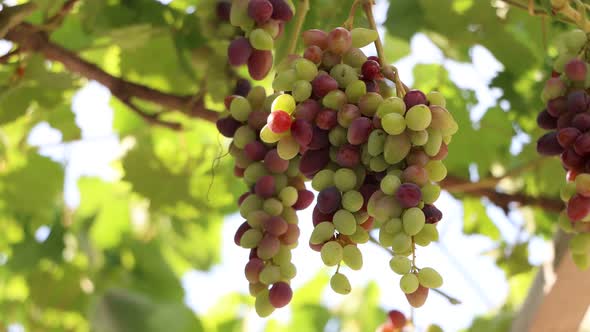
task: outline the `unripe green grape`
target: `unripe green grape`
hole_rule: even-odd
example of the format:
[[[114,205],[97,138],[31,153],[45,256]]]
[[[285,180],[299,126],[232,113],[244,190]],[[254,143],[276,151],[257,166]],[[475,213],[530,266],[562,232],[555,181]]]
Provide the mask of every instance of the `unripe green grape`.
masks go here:
[[[281,110],[282,111],[286,112],[291,115],[294,111],[296,107],[296,102],[292,95],[286,94],[282,94],[278,96],[277,96],[272,103],[271,108],[272,112]]]
[[[334,110],[339,110],[347,103],[347,99],[346,95],[343,91],[339,90],[331,90],[322,100],[322,102],[323,106]]]
[[[341,168],[335,172],[334,177],[334,182],[336,187],[342,192],[348,191],[353,189],[356,187],[357,183],[356,175],[354,171],[350,169],[346,168]]]
[[[359,211],[362,207],[363,203],[363,197],[361,193],[357,191],[353,190],[352,190],[345,192],[342,197],[342,204],[343,208],[352,213]],[[356,217],[355,215],[355,219],[356,221]]]
[[[393,135],[398,135],[404,132],[406,128],[406,122],[404,116],[396,113],[388,113],[383,117],[381,121],[383,128],[388,134]]]
[[[264,108],[264,105],[266,97],[266,90],[261,86],[254,86],[250,91],[247,96],[247,99],[253,110],[260,110]]]
[[[280,191],[287,187],[289,179],[288,178],[286,175],[281,173],[282,174],[273,174],[273,178],[275,179],[275,185],[276,193],[280,193]]]
[[[351,286],[349,281],[348,279],[344,274],[340,273],[336,273],[331,277],[330,281],[330,285],[333,290],[337,293],[344,295],[345,295],[349,294],[351,290]]]
[[[439,160],[431,160],[426,164],[425,168],[428,174],[428,176],[431,181],[438,182],[442,181],[447,175],[447,170],[443,162]]]
[[[239,127],[235,133],[234,138],[233,144],[238,148],[243,149],[247,144],[256,140],[256,132],[248,126],[244,124],[244,126]]]
[[[331,241],[324,244],[320,252],[322,260],[326,266],[334,266],[342,261],[343,249],[339,243],[335,241]]]
[[[382,221],[392,219],[390,218],[395,218],[400,216],[402,212],[402,208],[398,201],[392,196],[385,196],[377,201],[375,205],[374,216],[376,220]]]
[[[443,283],[443,279],[437,271],[430,267],[426,267],[421,269],[418,274],[418,279],[420,284],[425,287],[430,288],[437,288],[441,287]]]
[[[360,98],[358,105],[360,110],[363,115],[372,117],[376,112],[378,108],[383,101],[382,95],[373,92],[369,92]]]
[[[365,168],[360,165],[354,169],[358,185],[359,184],[365,183],[364,182],[366,175],[367,172]]]
[[[410,134],[410,139],[413,145],[416,146],[421,146],[425,145],[428,141],[428,131],[424,130],[420,131],[412,131]]]
[[[392,234],[385,231],[381,228],[379,232],[379,242],[381,246],[385,247],[389,247],[393,245],[395,236],[397,235],[393,234]]]
[[[266,265],[262,270],[259,275],[259,279],[261,283],[268,285],[270,285],[277,282],[281,280],[281,275],[279,266],[273,265]]]
[[[572,196],[576,194],[576,183],[574,182],[566,182],[566,184],[561,187],[560,192],[560,197],[562,201],[566,202],[570,200]],[[579,176],[582,174],[578,175]]]
[[[439,130],[432,129],[428,129],[428,141],[424,146],[424,150],[427,155],[431,157],[437,155],[440,150],[440,148],[442,144],[442,135]]]
[[[362,224],[367,221],[370,217],[368,213],[365,211],[360,211],[353,213],[355,217],[357,224],[358,225]]]
[[[399,178],[401,178],[403,173],[403,170],[400,169],[394,166],[395,167],[392,167],[387,171],[387,175],[393,175]]]
[[[363,258],[361,252],[356,245],[346,245],[343,249],[343,262],[353,270],[360,270],[363,265]]]
[[[590,252],[590,233],[580,233],[582,234],[577,234],[573,236],[569,243],[569,247],[572,252],[573,253],[577,253],[579,254],[586,253]]]
[[[406,294],[409,294],[415,292],[418,288],[420,284],[418,278],[415,274],[409,273],[404,275],[403,275],[400,280],[400,287],[402,291]]]
[[[346,129],[340,126],[336,126],[330,130],[328,137],[329,137],[330,145],[339,147],[347,143],[347,133]]]
[[[266,97],[264,104],[264,110],[268,112],[272,112],[272,106],[274,102],[279,96],[283,95],[283,93],[281,92],[276,92]]]
[[[351,235],[355,233],[357,227],[356,220],[353,214],[347,210],[341,209],[334,214],[333,221],[335,227],[338,232],[344,235]]]
[[[243,218],[247,218],[252,211],[260,210],[262,209],[263,201],[261,198],[256,195],[252,194],[251,194],[246,197],[242,203],[239,208],[240,212],[240,214]]]
[[[428,106],[424,105],[415,105],[407,111],[405,117],[408,128],[415,131],[419,131],[427,129],[430,124],[432,120],[432,115],[430,110]]]
[[[377,31],[375,30],[363,28],[355,28],[351,30],[352,47],[361,48],[366,46],[374,42],[379,36]]]
[[[277,152],[281,159],[286,160],[290,160],[296,157],[299,152],[300,147],[296,140],[295,140],[293,136],[289,135],[281,138],[278,143],[277,148]]]
[[[297,272],[296,266],[292,263],[290,262],[280,266],[280,271],[282,279],[285,279],[290,280],[294,278],[296,276]]]
[[[567,32],[563,37],[563,41],[565,45],[572,53],[577,54],[580,50],[587,42],[587,35],[583,30],[579,29],[575,29]],[[562,0],[553,0],[552,2],[566,3],[568,1]]]
[[[281,266],[291,262],[292,257],[291,250],[286,246],[285,245],[281,245],[279,251],[272,258],[272,262],[278,266]]]
[[[353,47],[344,54],[342,58],[342,62],[354,68],[361,68],[363,64],[367,61],[367,57],[363,52],[363,51],[358,48]]]
[[[240,246],[244,248],[249,249],[256,248],[261,240],[263,235],[261,231],[257,229],[248,229],[242,236],[240,240]]]
[[[590,196],[590,174],[584,173],[580,173],[582,174],[577,175],[575,181],[576,192],[583,196],[587,197]]]
[[[249,0],[236,0],[232,2],[230,14],[230,21],[231,25],[239,27],[246,31],[251,27],[253,27],[255,23],[253,19],[248,15],[248,8]]]
[[[411,147],[411,142],[408,136],[404,132],[403,134],[392,136],[391,135],[386,138],[384,149],[384,157],[386,161],[390,164],[396,164],[404,160],[410,151]]]
[[[335,229],[334,224],[330,222],[324,221],[315,226],[312,232],[310,239],[310,244],[320,244],[326,242],[334,236]]]
[[[279,216],[283,211],[284,206],[283,206],[282,202],[275,198],[269,198],[264,201],[263,206],[263,210],[267,213],[272,216]]]
[[[349,102],[355,104],[359,102],[360,98],[366,94],[366,83],[361,80],[356,79],[356,80],[349,83],[346,87],[345,93]]]
[[[357,80],[358,80],[358,74],[355,69],[350,66],[346,64],[338,64],[330,70],[330,75],[337,81],[340,88],[343,89],[347,88],[349,84]]]
[[[263,142],[266,143],[270,144],[278,142],[283,136],[286,136],[283,134],[278,134],[273,132],[268,126],[269,125],[265,125],[262,129],[260,133],[260,137]]]
[[[438,105],[436,106],[446,107],[446,100],[444,96],[440,92],[434,91],[432,91],[426,95],[430,105]]]
[[[572,258],[575,264],[579,269],[584,270],[588,269],[590,266],[590,258],[588,254],[589,253],[572,253]]]
[[[412,244],[411,237],[406,234],[403,232],[396,234],[393,239],[392,248],[395,253],[403,253],[407,252],[412,249],[411,248]]]
[[[293,62],[293,66],[296,72],[297,79],[304,80],[310,82],[317,76],[318,72],[317,66],[311,61],[307,59],[303,58],[299,58]]]
[[[394,235],[402,231],[403,227],[402,220],[398,218],[393,218],[385,222],[381,227],[381,229],[390,234]]]
[[[245,170],[244,173],[244,180],[249,184],[253,184],[257,181],[262,177],[268,174],[268,171],[262,163],[258,162],[250,164]]]
[[[327,188],[334,186],[334,176],[335,172],[331,170],[327,169],[324,169],[319,172],[313,177],[311,185],[313,189],[319,192]]]
[[[401,98],[397,97],[389,97],[382,102],[379,106],[376,113],[378,117],[383,119],[387,114],[394,113],[399,115],[404,116],[406,112],[406,106],[404,102]]]
[[[248,119],[248,117],[252,110],[251,106],[248,100],[241,96],[235,96],[230,105],[230,112],[233,118],[241,122],[246,122]]]
[[[300,157],[296,157],[289,162],[289,165],[287,170],[285,173],[286,176],[294,178],[298,176],[299,176],[300,172],[299,171]]]
[[[369,154],[374,157],[378,156],[383,154],[385,143],[387,136],[384,130],[378,129],[374,129],[369,136],[367,145]]]
[[[404,275],[409,273],[411,269],[412,265],[411,260],[406,257],[398,255],[394,255],[396,256],[392,257],[389,263],[391,270],[395,273],[400,275]]]
[[[270,302],[269,294],[269,290],[263,290],[256,295],[255,304],[255,309],[258,315],[263,318],[269,316],[273,313],[275,309]]]
[[[288,224],[297,224],[298,222],[298,217],[295,210],[291,207],[284,207],[281,216]]]
[[[310,98],[312,94],[312,87],[311,83],[304,80],[299,80],[294,83],[292,90],[292,94],[294,98],[297,102],[302,102]]]
[[[253,228],[261,228],[264,221],[271,217],[265,212],[261,210],[256,210],[251,212],[247,215],[247,221],[249,225]]]
[[[255,297],[256,296],[261,292],[268,289],[268,286],[265,285],[261,283],[257,283],[255,284],[249,284],[249,291],[250,295]]]
[[[362,227],[357,227],[355,232],[353,235],[349,236],[350,239],[356,243],[361,244],[367,243],[369,240],[369,233]]]
[[[278,73],[278,74],[273,81],[272,86],[275,91],[291,91],[295,83],[298,79],[295,69],[289,69],[284,71]]]
[[[432,183],[428,183],[421,188],[422,196],[422,200],[427,204],[432,204],[439,198],[441,191],[441,189],[439,185]]]
[[[423,228],[425,224],[425,216],[422,210],[418,208],[414,207],[406,210],[402,215],[403,227],[405,233],[411,236],[418,234]]]
[[[274,47],[274,41],[271,35],[265,30],[260,28],[253,30],[250,34],[249,39],[250,43],[254,49],[260,50],[271,51]]]
[[[443,330],[440,326],[433,324],[432,324],[428,326],[425,332],[444,332]]]
[[[296,202],[298,198],[298,192],[296,188],[289,186],[283,188],[282,189],[279,194],[279,197],[282,202],[285,206],[293,206]]]
[[[574,233],[574,228],[568,216],[566,211],[562,211],[559,216],[558,220],[558,224],[563,231],[567,233]]]
[[[381,179],[380,188],[385,194],[390,195],[394,195],[401,184],[401,181],[397,176],[393,175],[386,175],[382,180]]]
[[[447,145],[449,145],[450,144],[452,140],[452,136],[443,136],[442,141],[444,143]]]
[[[416,244],[424,247],[428,245],[432,242],[438,241],[439,235],[438,230],[434,224],[425,224],[421,231],[417,234],[414,237],[414,241]]]
[[[382,154],[379,156],[371,158],[369,163],[369,167],[371,171],[379,173],[385,171],[389,166],[389,165],[385,160]]]

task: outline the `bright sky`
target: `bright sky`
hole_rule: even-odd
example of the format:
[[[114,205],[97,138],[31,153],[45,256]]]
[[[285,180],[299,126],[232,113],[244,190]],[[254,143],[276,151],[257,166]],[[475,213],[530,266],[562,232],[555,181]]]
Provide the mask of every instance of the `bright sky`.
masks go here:
[[[440,243],[418,250],[418,265],[435,267],[446,279],[442,290],[463,301],[462,305],[452,306],[442,297],[432,293],[423,308],[415,311],[415,322],[420,329],[431,323],[438,323],[448,332],[452,332],[469,326],[474,316],[483,314],[502,305],[508,292],[508,287],[502,271],[497,268],[492,259],[481,254],[493,248],[494,243],[482,236],[463,236],[462,231],[462,205],[444,192],[437,205],[446,214],[439,225]],[[121,145],[118,137],[112,130],[113,111],[109,106],[110,92],[95,82],[91,82],[76,94],[73,103],[77,123],[82,130],[82,140],[65,144],[61,143],[61,134],[46,124],[41,124],[34,128],[29,137],[29,143],[41,147],[41,153],[61,162],[66,165],[65,195],[67,203],[74,207],[80,202],[76,182],[80,176],[97,176],[110,181],[118,176],[109,164],[121,154]],[[487,50],[478,46],[472,49],[473,64],[458,63],[444,58],[441,52],[423,35],[416,35],[411,42],[412,54],[397,63],[403,81],[409,85],[413,82],[412,67],[418,63],[442,63],[449,70],[452,80],[461,87],[475,90],[480,103],[472,109],[472,118],[477,121],[489,106],[494,106],[501,91],[488,89],[489,82],[502,67]],[[189,273],[183,277],[187,304],[198,313],[205,313],[219,297],[234,291],[248,292],[247,281],[241,277],[248,252],[233,245],[233,233],[241,222],[239,215],[226,218],[223,231],[222,262],[207,273],[195,271]],[[398,285],[399,278],[390,271],[388,265],[389,257],[382,249],[374,245],[368,244],[362,247],[365,263],[363,270],[356,272],[346,271],[354,287],[363,287],[370,280],[376,280],[381,288],[381,303],[384,309],[399,309],[409,314],[410,309]],[[302,226],[301,245],[294,253],[294,260],[299,272],[293,283],[297,288],[316,275],[323,265],[318,253],[311,251],[305,243],[311,232],[311,210],[300,212],[300,222]],[[488,206],[488,212],[508,242],[516,242],[517,230],[523,220],[519,213],[512,213],[509,221],[500,209]],[[543,241],[535,238],[531,242],[532,262],[538,264],[550,255],[550,246]],[[333,305],[347,299],[328,289],[324,295],[324,304]],[[252,310],[248,315],[251,331],[261,331],[264,323]],[[381,0],[376,11],[378,21],[384,21],[388,2]],[[513,153],[519,152],[519,146],[529,138],[522,134],[512,147]],[[281,319],[289,319],[289,309],[277,310],[273,317]],[[0,54],[5,54],[10,44],[0,41]]]

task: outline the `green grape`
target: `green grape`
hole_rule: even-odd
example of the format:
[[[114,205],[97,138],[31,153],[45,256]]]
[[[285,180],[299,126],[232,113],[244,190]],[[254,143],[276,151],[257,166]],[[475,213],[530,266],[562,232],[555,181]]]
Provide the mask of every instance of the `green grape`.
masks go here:
[[[230,14],[230,21],[231,25],[236,26],[242,28],[242,30],[247,31],[254,26],[255,22],[248,14],[248,8],[249,0],[236,0],[232,2]]]
[[[379,106],[383,102],[383,98],[379,93],[369,92],[360,98],[358,105],[360,110],[363,115],[372,117],[376,112]]]
[[[298,198],[298,192],[296,188],[294,187],[289,186],[282,188],[282,189],[279,194],[279,197],[282,202],[285,206],[293,206],[296,202]]]
[[[371,171],[379,173],[385,171],[389,166],[382,155],[379,156],[371,158],[369,163],[369,167]]]
[[[358,74],[355,69],[350,66],[346,64],[338,64],[332,68],[330,72],[330,76],[331,76],[337,81],[340,88],[343,89],[347,88],[349,84],[353,82],[358,80]]]
[[[444,332],[442,328],[439,326],[435,324],[432,324],[428,326],[425,332]]]
[[[270,285],[277,282],[281,280],[281,276],[280,269],[278,266],[274,265],[266,265],[262,270],[259,275],[259,279],[261,283],[268,285]]]
[[[404,132],[406,128],[406,122],[405,117],[401,115],[396,113],[388,113],[381,120],[383,128],[388,134],[393,135],[398,135]]]
[[[271,111],[272,113],[272,105],[276,99],[277,98],[284,94],[281,92],[275,92],[267,97],[265,100],[264,105],[264,110],[270,113]]]
[[[421,231],[425,224],[425,216],[421,209],[415,207],[406,210],[402,215],[403,227],[405,233],[411,236],[413,236],[417,234]]]
[[[269,125],[265,125],[262,129],[260,133],[260,137],[263,142],[266,143],[270,144],[278,142],[284,135],[285,134],[278,134],[273,132],[268,126]]]
[[[269,291],[268,290],[264,290],[262,291],[256,295],[255,302],[255,309],[258,315],[263,318],[269,316],[273,313],[275,309],[272,305],[270,301],[269,295]]]
[[[439,197],[441,192],[441,188],[438,184],[428,183],[421,188],[422,196],[422,200],[427,204],[433,204]]]
[[[300,172],[299,170],[300,158],[298,157],[296,157],[289,162],[289,165],[287,170],[285,174],[286,176],[294,178],[295,177],[299,176]]]
[[[356,243],[361,244],[367,243],[369,240],[369,233],[362,227],[357,227],[355,233],[349,237],[351,240]]]
[[[380,229],[379,236],[379,243],[384,247],[389,247],[393,245],[394,243],[395,234],[392,234],[387,232],[382,229]]]
[[[249,284],[249,291],[250,295],[255,297],[256,295],[265,290],[269,287],[261,283],[257,283],[255,284]]]
[[[428,136],[428,141],[424,146],[424,150],[427,155],[431,157],[437,155],[440,150],[440,149],[442,142],[442,136],[439,130],[429,129],[428,132],[429,138]]]
[[[280,158],[284,160],[290,160],[296,157],[299,152],[300,147],[296,140],[295,140],[293,136],[289,135],[281,138],[277,146],[277,151]]]
[[[587,37],[586,33],[582,30],[578,29],[573,30],[569,31],[563,35],[563,42],[570,52],[569,53],[577,54],[580,50],[587,42]],[[562,0],[558,3],[566,3]]]
[[[388,114],[394,113],[399,115],[404,116],[406,112],[406,106],[404,102],[401,98],[397,97],[389,97],[382,102],[379,106],[376,113],[378,117],[382,119]]]
[[[392,257],[389,263],[391,270],[395,273],[400,275],[404,275],[409,273],[411,269],[412,265],[411,260],[406,257],[398,255],[394,255],[396,256]]]
[[[337,293],[344,295],[345,295],[349,294],[351,290],[351,286],[349,281],[348,279],[344,274],[340,273],[336,273],[331,277],[330,281],[330,285],[333,290]]]
[[[407,126],[410,130],[418,131],[425,130],[430,124],[432,120],[432,115],[430,110],[428,106],[424,105],[416,105],[409,109],[405,115]]]
[[[354,68],[361,68],[363,64],[367,61],[367,57],[362,50],[353,47],[344,54],[342,58],[342,62]]]
[[[271,108],[272,112],[281,110],[288,113],[288,114],[292,114],[294,111],[296,107],[296,102],[292,95],[286,94],[282,94],[278,96],[277,96],[272,103]]]
[[[286,264],[290,262],[292,258],[292,255],[290,250],[287,246],[281,245],[279,250],[272,258],[272,262],[278,266],[280,266]]]
[[[402,231],[403,226],[402,221],[401,219],[397,218],[392,218],[383,224],[381,228],[382,229],[386,232],[390,234],[394,235]]]
[[[375,205],[375,212],[374,216],[376,220],[382,221],[392,219],[390,218],[395,218],[400,216],[402,212],[402,208],[398,201],[392,196],[385,196],[377,201]]]
[[[244,179],[245,179],[247,183],[252,184],[256,183],[256,181],[262,177],[268,174],[268,171],[262,163],[258,162],[250,164],[245,170],[244,173]]]
[[[296,211],[291,207],[284,207],[281,216],[288,224],[297,224],[298,222],[298,217]]]
[[[260,28],[252,31],[249,37],[250,43],[254,49],[260,50],[271,51],[274,47],[274,41],[271,35],[265,30]]]
[[[276,91],[291,91],[295,82],[298,80],[296,72],[294,69],[290,69],[283,71],[279,72],[273,81],[272,88]]]
[[[234,138],[233,144],[238,148],[243,149],[247,144],[256,140],[256,132],[248,126],[244,124],[244,126],[239,127],[235,133]]]
[[[281,276],[284,279],[290,280],[294,278],[296,276],[297,272],[296,266],[292,263],[290,262],[280,266],[280,270]]]
[[[562,211],[559,216],[558,220],[558,224],[563,231],[567,233],[574,233],[575,231],[573,226],[572,223],[567,215],[567,211]]]
[[[580,233],[582,234],[577,234],[573,236],[569,243],[569,247],[572,252],[572,253],[576,253],[580,254],[589,252],[590,250],[590,233]]]
[[[356,175],[357,181],[358,184],[362,184],[364,182],[367,172],[365,168],[359,165],[359,166],[354,169]]]
[[[283,206],[282,202],[275,198],[269,198],[264,201],[263,206],[263,210],[267,213],[272,216],[279,216],[283,211],[284,206]]]
[[[430,180],[435,182],[439,182],[446,178],[447,172],[447,170],[443,162],[439,160],[431,160],[426,164],[425,168],[428,174],[428,176]]]
[[[417,234],[414,237],[414,239],[415,243],[421,246],[426,246],[432,242],[438,241],[439,235],[438,231],[435,225],[433,224],[425,224],[421,231]]]
[[[411,237],[406,234],[402,232],[397,234],[396,234],[393,239],[392,248],[395,253],[403,253],[407,252],[412,249],[411,248],[412,244]]]
[[[386,139],[387,135],[384,130],[378,129],[374,129],[371,133],[367,142],[368,152],[371,156],[375,157],[380,155],[383,153]]]
[[[339,110],[347,103],[347,99],[346,95],[343,91],[339,90],[331,90],[322,100],[322,102],[323,106],[334,110]]]
[[[261,231],[257,229],[248,229],[242,236],[240,240],[240,246],[244,248],[249,249],[256,248],[261,240],[263,235]]]
[[[388,170],[387,175],[394,175],[399,178],[401,178],[403,173],[404,172],[400,169],[395,167],[393,167]]]
[[[415,274],[409,273],[404,275],[403,275],[400,280],[400,287],[402,291],[406,294],[414,293],[418,288],[420,284],[418,278]]]
[[[346,129],[340,126],[337,126],[330,130],[329,135],[329,140],[331,145],[339,147],[347,143],[347,133]]]
[[[348,211],[353,213],[358,211],[362,208],[363,204],[363,197],[361,193],[357,191],[353,190],[352,190],[345,192],[342,197],[342,206]],[[356,215],[355,218],[356,220]]]
[[[261,210],[254,210],[248,214],[246,219],[247,219],[248,224],[253,228],[261,228],[264,221],[271,217],[265,212]]]
[[[312,232],[310,239],[310,244],[320,244],[326,242],[334,236],[335,228],[333,223],[325,221],[320,223],[316,225]]]
[[[580,173],[582,174],[577,175],[575,181],[576,192],[585,197],[590,196],[590,174],[584,173]]]
[[[327,188],[334,186],[334,175],[335,175],[334,171],[328,169],[324,169],[319,172],[313,177],[311,185],[313,189],[319,192]]]
[[[355,233],[357,226],[356,220],[353,214],[347,210],[341,209],[334,214],[333,221],[335,227],[338,232],[344,235],[351,235]]]
[[[401,181],[397,176],[393,175],[386,175],[382,180],[381,179],[380,188],[385,194],[390,195],[394,195],[401,184]]]
[[[343,262],[353,270],[360,270],[363,265],[363,258],[361,252],[356,245],[346,245],[343,249]]]
[[[253,110],[261,110],[264,108],[264,104],[266,99],[266,91],[264,87],[260,86],[254,86],[250,91],[247,96],[247,99]]]
[[[346,93],[347,98],[350,103],[356,104],[359,102],[360,98],[366,94],[366,83],[361,80],[356,79],[356,80],[349,83],[346,87],[345,93]]]
[[[579,269],[584,270],[588,269],[590,266],[590,258],[588,254],[586,253],[572,253],[572,258],[575,264]]]
[[[251,194],[246,197],[242,203],[239,208],[240,212],[240,215],[244,218],[248,218],[249,214],[257,210],[261,210],[263,205],[263,200],[259,197],[257,195]]]
[[[337,188],[342,192],[348,191],[353,189],[356,187],[357,183],[356,175],[354,171],[350,169],[346,168],[341,168],[335,172],[334,177],[334,182]]]
[[[334,266],[342,261],[343,251],[342,245],[335,241],[331,241],[324,244],[320,252],[322,260],[326,266]]]
[[[384,147],[384,157],[386,161],[390,164],[396,164],[400,162],[405,159],[409,152],[411,148],[411,142],[408,136],[404,132],[403,134],[392,136],[391,135],[387,137]]]
[[[446,107],[446,100],[444,96],[439,92],[435,91],[431,91],[427,96],[430,106],[435,105],[443,107]]]
[[[376,41],[379,36],[378,32],[375,30],[363,28],[353,28],[351,32],[352,47],[361,48],[366,46]]]
[[[233,118],[241,122],[246,122],[249,115],[252,111],[251,105],[247,99],[241,96],[235,96],[230,105],[230,112]]]
[[[312,87],[311,83],[304,80],[299,80],[294,83],[292,91],[292,94],[294,98],[297,102],[301,102],[306,100],[310,98],[312,94]]]
[[[357,223],[357,225],[363,224],[365,222],[370,218],[369,214],[365,211],[359,211],[355,213],[354,214],[355,218]]]
[[[437,288],[441,287],[443,283],[443,279],[437,271],[430,267],[426,267],[421,269],[418,274],[418,279],[420,284],[425,287],[430,288]]]
[[[275,192],[280,193],[280,191],[286,187],[287,187],[289,179],[288,178],[285,174],[274,174],[273,176],[275,180]]]
[[[410,139],[413,145],[416,146],[421,146],[425,145],[428,141],[428,131],[424,130],[420,131],[412,131],[410,134]]]
[[[317,76],[318,72],[317,66],[311,61],[307,59],[303,58],[298,58],[293,62],[293,66],[295,70],[298,79],[303,80],[310,82]]]
[[[561,187],[560,192],[560,197],[562,201],[566,202],[570,200],[572,196],[576,194],[576,182],[566,182],[566,184]],[[578,177],[582,175],[581,173]]]

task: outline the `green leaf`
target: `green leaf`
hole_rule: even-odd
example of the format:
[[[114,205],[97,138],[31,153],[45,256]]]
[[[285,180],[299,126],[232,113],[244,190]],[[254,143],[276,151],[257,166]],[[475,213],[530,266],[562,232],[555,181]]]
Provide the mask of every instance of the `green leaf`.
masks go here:
[[[500,237],[500,232],[496,226],[487,214],[486,209],[481,200],[482,199],[464,198],[463,203],[464,214],[463,233],[471,235],[478,234],[487,236],[493,240],[498,240]]]

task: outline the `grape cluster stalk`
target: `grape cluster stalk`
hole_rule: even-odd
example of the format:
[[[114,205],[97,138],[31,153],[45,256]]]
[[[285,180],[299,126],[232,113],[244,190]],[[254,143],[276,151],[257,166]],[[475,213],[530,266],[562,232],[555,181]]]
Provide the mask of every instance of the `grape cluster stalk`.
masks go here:
[[[538,114],[537,121],[539,127],[549,131],[537,140],[537,150],[539,154],[547,156],[560,156],[562,164],[567,173],[567,183],[562,187],[561,198],[566,204],[566,208],[559,216],[559,225],[564,231],[575,234],[569,244],[574,262],[582,269],[590,267],[590,106],[590,96],[588,92],[590,85],[590,64],[588,60],[588,41],[586,33],[581,30],[572,30],[564,34],[559,40],[559,56],[555,59],[552,77],[548,79],[542,92],[542,98],[547,106]]]
[[[252,251],[245,271],[259,316],[269,316],[274,309],[287,305],[293,296],[290,283],[297,271],[290,261],[290,250],[297,246],[299,230],[295,211],[306,208],[315,202],[312,219],[313,231],[308,242],[311,249],[319,252],[323,264],[336,269],[330,280],[330,287],[337,293],[345,295],[351,292],[352,287],[344,269],[361,270],[363,265],[363,256],[359,247],[372,239],[371,231],[379,232],[377,243],[395,253],[390,262],[391,271],[401,275],[400,287],[413,307],[420,307],[425,303],[430,288],[440,288],[444,280],[434,268],[416,266],[416,246],[425,246],[438,239],[437,225],[443,214],[434,204],[442,191],[438,183],[448,174],[443,162],[448,153],[448,145],[459,127],[446,107],[446,101],[440,93],[415,90],[394,91],[384,76],[387,68],[378,57],[368,56],[360,49],[379,39],[377,30],[361,28],[349,29],[338,27],[330,31],[314,29],[301,33],[305,49],[301,55],[291,55],[277,66],[272,86],[275,92],[267,97],[262,87],[254,87],[246,94],[229,96],[226,100],[227,113],[216,123],[223,136],[233,138],[229,151],[236,161],[235,172],[251,189],[239,199],[241,216],[246,220],[236,232],[235,243]],[[318,192],[317,197],[305,187],[304,181],[311,181],[311,187]]]

